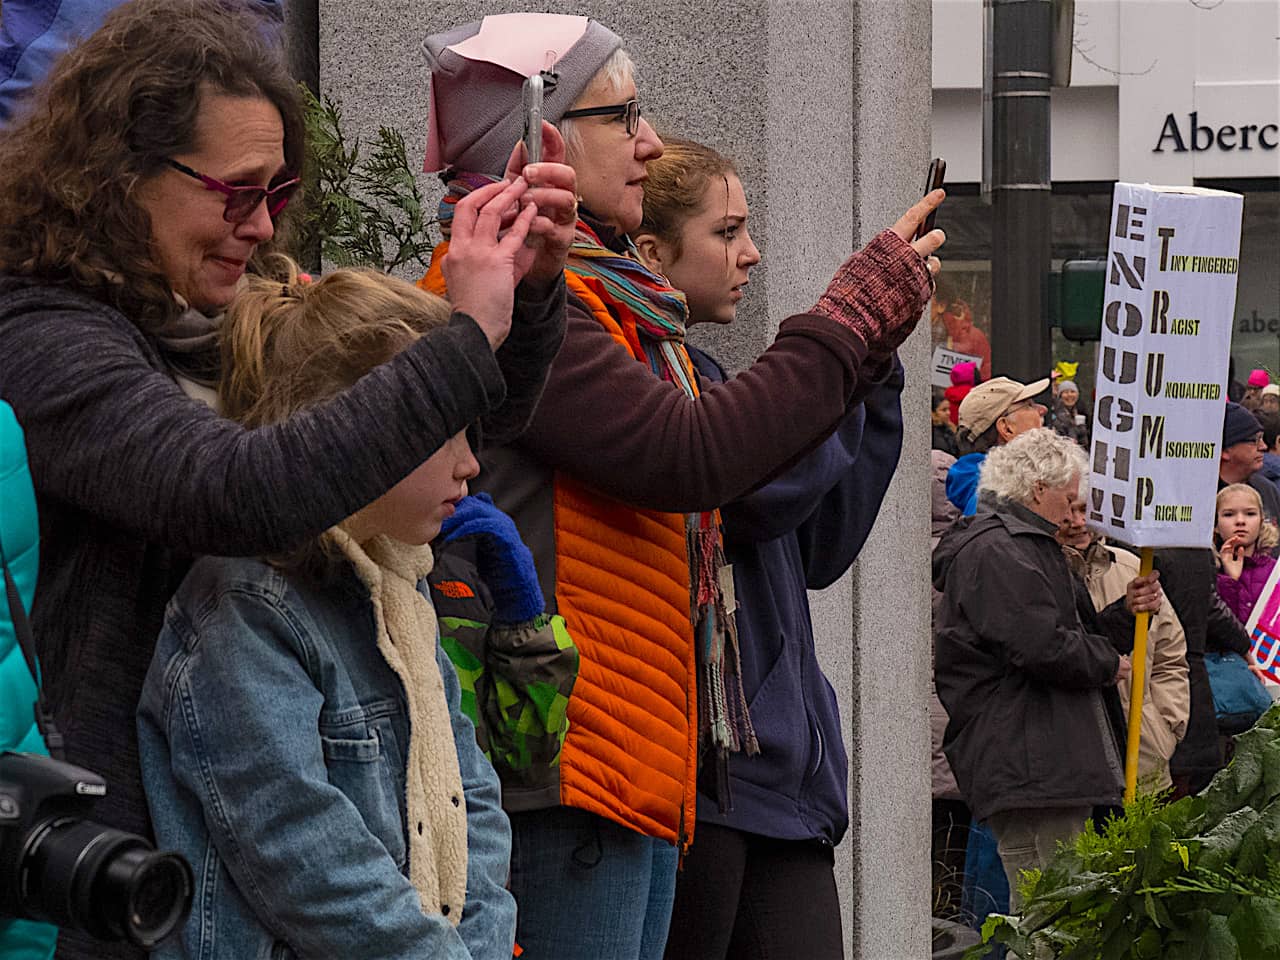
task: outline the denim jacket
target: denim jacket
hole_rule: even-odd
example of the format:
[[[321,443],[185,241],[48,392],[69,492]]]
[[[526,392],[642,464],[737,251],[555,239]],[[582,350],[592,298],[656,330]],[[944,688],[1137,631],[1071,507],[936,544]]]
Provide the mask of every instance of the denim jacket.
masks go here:
[[[474,728],[459,708],[460,689],[454,669],[437,644],[436,658],[443,676],[467,808],[468,856],[466,906],[456,929],[444,916],[424,914],[407,875],[405,799],[409,722],[403,686],[377,649],[375,619],[367,590],[345,564],[321,584],[250,559],[205,558],[195,564],[170,604],[138,708],[139,749],[146,793],[159,845],[185,854],[196,872],[193,913],[183,932],[154,954],[162,960],[264,960],[298,957],[358,957],[362,960],[510,960],[514,936],[515,903],[506,889],[510,849],[510,825],[501,809],[498,779],[477,746]]]

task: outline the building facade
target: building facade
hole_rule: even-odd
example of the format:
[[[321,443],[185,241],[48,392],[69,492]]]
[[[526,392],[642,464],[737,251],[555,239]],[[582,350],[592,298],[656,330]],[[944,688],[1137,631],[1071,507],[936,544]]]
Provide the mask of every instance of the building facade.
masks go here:
[[[1076,0],[1070,86],[1053,89],[1051,110],[1052,254],[1055,272],[1069,259],[1106,258],[1112,184],[1116,181],[1217,187],[1244,194],[1244,216],[1232,351],[1239,380],[1257,366],[1280,376],[1280,3],[1275,0]],[[973,353],[990,333],[991,208],[979,194],[982,170],[983,0],[933,0],[933,153],[947,158],[950,197],[938,223],[948,231],[946,276],[934,312],[934,343]],[[1072,343],[1054,330],[1054,360],[1080,360],[1079,378],[1086,396],[1092,383],[1094,343]],[[1000,375],[1000,344],[992,344],[993,371]],[[1056,285],[1051,283],[1049,312],[1053,314]],[[1027,321],[1053,323],[1053,315]]]

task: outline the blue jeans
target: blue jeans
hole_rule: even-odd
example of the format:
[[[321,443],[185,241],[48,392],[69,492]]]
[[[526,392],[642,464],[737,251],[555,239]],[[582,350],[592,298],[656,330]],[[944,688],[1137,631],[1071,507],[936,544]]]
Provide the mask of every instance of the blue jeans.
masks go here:
[[[987,916],[992,913],[1008,913],[1010,903],[1010,892],[1007,878],[998,852],[996,839],[988,824],[974,820],[971,824],[966,856],[962,902],[962,910],[972,927],[979,930]]]
[[[513,837],[510,886],[517,903],[517,942],[524,951],[522,960],[661,960],[672,913],[678,855],[673,845],[634,832],[602,817],[575,808],[559,807],[510,814]]]

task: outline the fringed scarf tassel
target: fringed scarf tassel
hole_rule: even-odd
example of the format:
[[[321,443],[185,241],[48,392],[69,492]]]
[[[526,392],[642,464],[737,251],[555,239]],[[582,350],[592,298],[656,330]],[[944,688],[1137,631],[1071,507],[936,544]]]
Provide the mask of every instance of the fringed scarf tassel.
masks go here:
[[[699,735],[704,755],[709,750],[715,766],[716,800],[721,814],[733,809],[727,763],[731,753],[743,752],[750,756],[760,753],[758,743],[751,721],[741,677],[739,647],[733,610],[726,609],[725,592],[720,581],[721,570],[730,575],[725,563],[718,519],[714,513],[689,515],[687,540],[691,587],[691,619],[694,623],[698,657]]]

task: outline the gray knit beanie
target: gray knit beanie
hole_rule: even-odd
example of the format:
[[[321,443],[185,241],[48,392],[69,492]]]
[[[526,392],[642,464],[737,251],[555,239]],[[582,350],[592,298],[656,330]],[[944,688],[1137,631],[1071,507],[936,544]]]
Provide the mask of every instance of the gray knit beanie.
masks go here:
[[[524,128],[521,112],[523,75],[490,61],[469,59],[449,48],[479,33],[483,21],[477,21],[428,37],[423,44],[431,68],[432,102],[425,169],[428,173],[451,167],[462,171],[500,176]],[[544,95],[544,118],[555,124],[572,106],[610,56],[622,46],[621,38],[595,20],[589,20],[584,33],[548,67],[559,76],[555,87]],[[554,14],[520,14],[526,18],[553,18]]]

